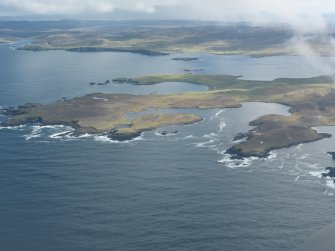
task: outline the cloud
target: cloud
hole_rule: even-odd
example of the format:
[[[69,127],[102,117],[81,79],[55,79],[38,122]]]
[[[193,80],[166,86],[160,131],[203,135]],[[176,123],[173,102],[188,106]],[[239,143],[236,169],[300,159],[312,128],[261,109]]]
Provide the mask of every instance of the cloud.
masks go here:
[[[223,20],[227,18],[237,17],[240,18],[259,17],[266,13],[285,19],[285,18],[294,19],[298,18],[304,15],[320,16],[321,13],[335,12],[335,2],[332,0],[243,0],[165,0],[0,0],[0,8],[3,10],[10,10],[18,13],[45,14],[61,14],[76,13],[85,11],[98,12],[111,12],[118,9],[143,12],[152,12],[161,7],[174,6],[176,11],[175,14],[180,18],[184,15],[200,19],[208,19]],[[251,14],[244,17],[245,13]]]
[[[324,33],[327,29],[326,15],[335,13],[335,0],[0,0],[0,16],[31,15],[54,15],[66,17],[95,18],[99,19],[100,17],[113,19],[113,17],[136,18],[179,19],[188,19],[222,21],[233,22],[242,21],[254,24],[270,24],[277,22],[290,25],[295,31],[303,34],[310,33]]]
[[[11,15],[36,14],[41,15],[57,15],[86,14],[90,14],[111,13],[118,10],[136,12],[140,12],[151,13],[155,12],[157,7],[176,5],[179,3],[174,0],[166,0],[162,1],[148,0],[139,1],[135,0],[0,0],[0,12],[4,14],[7,13]]]
[[[23,15],[55,15],[67,17],[71,16],[82,17],[99,18],[102,14],[110,14],[110,18],[113,19],[114,14],[124,13],[124,18],[135,17],[137,16],[142,18],[181,19],[211,20],[216,21],[230,21],[228,22],[243,21],[258,24],[267,24],[271,22],[279,22],[288,24],[295,29],[303,32],[325,30],[326,28],[325,15],[331,13],[335,13],[335,0],[229,0],[0,0],[0,16]],[[109,16],[103,15],[104,19]]]
[[[180,0],[179,5],[183,13],[189,14],[198,19],[203,19],[227,21],[243,21],[257,23],[266,23],[275,21],[283,23],[287,23],[293,26],[297,29],[311,29],[315,30],[320,29],[324,29],[325,21],[324,15],[328,13],[335,13],[335,0],[249,0],[209,0],[205,1],[193,0]]]
[[[25,14],[52,15],[56,14],[61,15],[68,15],[81,13],[88,12],[99,12],[103,13],[106,12],[110,12],[114,10],[114,4],[110,1],[99,0],[95,1],[89,0],[80,0],[82,1],[74,0],[60,0],[56,1],[52,0],[48,1],[38,0],[0,0],[0,9],[2,13],[6,13]]]

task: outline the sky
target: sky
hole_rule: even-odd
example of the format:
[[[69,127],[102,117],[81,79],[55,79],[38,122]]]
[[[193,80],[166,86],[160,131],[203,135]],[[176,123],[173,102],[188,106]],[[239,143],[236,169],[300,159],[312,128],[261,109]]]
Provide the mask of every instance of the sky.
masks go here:
[[[267,23],[275,21],[283,23],[288,23],[298,29],[306,28],[311,29],[321,29],[325,24],[325,17],[335,13],[335,0],[0,0],[0,17],[17,17],[22,16],[39,17],[43,19],[47,19],[56,16],[60,18],[117,19],[135,19],[139,18],[144,19],[188,19],[229,22],[242,21],[253,23]]]
[[[0,20],[6,17],[12,20],[35,19],[110,19],[114,20],[131,19],[174,19],[211,21],[228,22],[246,22],[255,25],[267,25],[275,23],[287,24],[291,27],[298,33],[325,33],[329,20],[333,19],[335,22],[335,0],[0,0]]]

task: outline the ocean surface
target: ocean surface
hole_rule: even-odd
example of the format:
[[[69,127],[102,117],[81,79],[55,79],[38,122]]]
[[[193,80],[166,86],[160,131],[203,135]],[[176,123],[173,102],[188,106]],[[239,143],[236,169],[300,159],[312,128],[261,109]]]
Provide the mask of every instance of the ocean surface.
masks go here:
[[[268,159],[231,160],[223,152],[233,144],[232,140],[236,134],[250,130],[248,122],[264,114],[288,114],[289,107],[277,104],[245,103],[239,109],[183,110],[164,110],[169,113],[181,112],[193,112],[202,116],[204,120],[197,124],[185,126],[172,126],[145,133],[131,142],[119,143],[102,136],[85,136],[77,139],[61,135],[72,128],[61,126],[45,126],[33,125],[10,128],[0,128],[0,249],[12,251],[32,250],[36,251],[109,250],[170,250],[285,251],[292,250],[307,239],[314,231],[335,221],[335,189],[333,181],[323,179],[319,176],[326,167],[335,165],[327,151],[335,151],[335,138],[274,151]],[[194,69],[203,73],[240,75],[247,79],[273,79],[279,77],[310,77],[331,72],[307,58],[285,56],[262,58],[252,58],[240,56],[220,56],[198,55],[199,61],[187,62],[170,60],[178,55],[151,57],[126,53],[75,53],[59,51],[41,52],[14,51],[16,44],[0,46],[0,107],[15,106],[29,102],[50,103],[64,97],[69,98],[95,92],[122,92],[135,94],[168,93],[205,90],[207,87],[183,83],[165,83],[155,86],[110,85],[102,86],[88,86],[91,81],[99,82],[118,77],[132,77],[146,74],[183,73],[185,69]],[[334,58],[317,58],[318,62],[335,69]],[[335,127],[321,127],[319,131],[335,134]],[[160,134],[164,130],[179,132],[165,137]]]

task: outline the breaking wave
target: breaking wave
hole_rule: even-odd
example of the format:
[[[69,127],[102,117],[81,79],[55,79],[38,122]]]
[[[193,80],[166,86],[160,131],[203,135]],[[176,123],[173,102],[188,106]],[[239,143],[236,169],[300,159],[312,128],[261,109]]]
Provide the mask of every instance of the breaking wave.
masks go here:
[[[119,141],[110,139],[107,135],[85,134],[78,136],[74,136],[71,134],[74,130],[73,128],[66,126],[61,125],[45,126],[38,125],[28,126],[12,127],[8,129],[20,129],[25,131],[29,129],[29,133],[24,134],[23,137],[26,141],[37,140],[37,139],[41,142],[50,142],[45,140],[45,138],[50,140],[63,141],[68,141],[84,139],[92,139],[98,142],[120,144],[124,144],[133,142],[143,140],[143,135],[137,137],[132,140],[124,141]]]
[[[106,143],[121,144],[126,144],[134,142],[143,140],[143,134],[141,134],[141,135],[131,140],[124,141],[120,141],[114,140],[110,138],[106,135],[89,135],[94,137],[93,138],[93,139],[98,142]]]
[[[217,161],[219,162],[217,163],[221,163],[223,164],[227,167],[232,168],[249,167],[252,163],[255,159],[256,160],[260,158],[254,157],[239,159],[233,159],[231,155],[227,154],[223,154],[223,157]]]

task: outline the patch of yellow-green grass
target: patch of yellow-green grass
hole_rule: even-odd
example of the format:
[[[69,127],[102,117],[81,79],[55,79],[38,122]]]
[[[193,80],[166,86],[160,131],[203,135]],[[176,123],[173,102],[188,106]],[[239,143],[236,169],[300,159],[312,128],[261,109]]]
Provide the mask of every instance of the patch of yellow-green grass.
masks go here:
[[[0,38],[0,44],[9,43],[14,42],[17,40],[15,38],[1,37]]]
[[[201,120],[201,117],[198,116],[193,114],[166,114],[160,113],[158,114],[151,114],[145,115],[131,121],[131,124],[129,128],[122,128],[118,129],[118,133],[125,134],[131,134],[154,129],[161,127],[170,125],[187,124],[191,124],[197,122]]]
[[[160,75],[150,75],[136,78],[137,84],[142,85],[152,85],[164,82],[184,82],[205,85],[211,90],[243,89],[249,92],[248,96],[260,96],[264,93],[271,95],[280,89],[289,88],[300,88],[303,86],[309,86],[313,87],[315,85],[321,87],[333,85],[334,80],[334,76],[322,76],[310,78],[280,78],[269,81],[248,80],[242,79],[238,76],[227,75],[183,74],[164,74]]]
[[[50,105],[29,106],[20,108],[20,115],[13,116],[7,123],[12,124],[23,124],[27,122],[38,118],[46,124],[75,124],[83,128],[93,128],[99,131],[107,131],[122,125],[138,124],[136,120],[132,122],[127,119],[125,115],[131,112],[140,112],[152,108],[162,109],[169,108],[199,108],[203,109],[216,108],[239,107],[240,103],[228,95],[224,95],[219,92],[204,92],[200,93],[161,95],[148,95],[140,96],[124,94],[94,94],[70,100],[60,101]],[[174,119],[182,117],[162,117],[164,119]],[[162,123],[159,119],[157,123]],[[158,119],[161,117],[155,117]]]
[[[172,75],[152,75],[136,78],[140,85],[151,85],[164,82],[184,82],[204,85],[208,86],[210,90],[217,90],[231,88],[251,88],[254,86],[264,85],[268,82],[262,81],[253,81],[241,80],[238,76],[226,75],[206,75],[188,74],[184,74],[176,75],[170,74]]]

